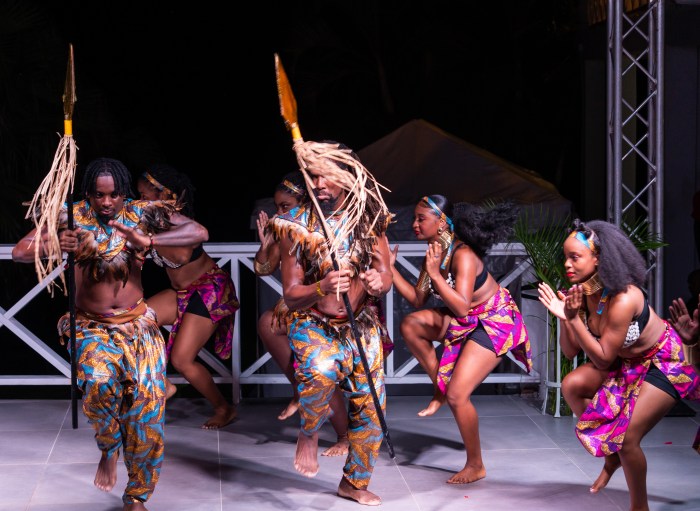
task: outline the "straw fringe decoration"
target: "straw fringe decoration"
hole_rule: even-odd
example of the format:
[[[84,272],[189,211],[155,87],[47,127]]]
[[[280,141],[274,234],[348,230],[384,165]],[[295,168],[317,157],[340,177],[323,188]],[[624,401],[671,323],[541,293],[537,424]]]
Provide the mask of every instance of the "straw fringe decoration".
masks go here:
[[[31,219],[36,229],[34,244],[35,268],[40,283],[60,264],[64,263],[58,235],[59,217],[69,192],[72,193],[74,186],[77,148],[74,138],[68,134],[61,138],[50,170],[35,193],[30,203],[25,219]],[[64,295],[68,295],[64,274],[60,273],[60,280]],[[54,287],[58,285],[55,280],[48,283],[47,288],[53,297]],[[46,257],[41,258],[41,250],[42,246]],[[46,237],[42,240],[42,232],[46,231]]]
[[[313,190],[313,185],[306,169],[313,168],[314,173],[319,174],[347,192],[345,201],[338,207],[337,212],[342,211],[345,221],[335,234],[330,229],[313,193],[309,194],[323,223],[329,243],[329,249],[339,261],[338,252],[344,241],[351,237],[356,243],[371,244],[375,230],[381,233],[385,231],[391,216],[382,196],[380,188],[390,191],[378,182],[366,168],[359,161],[352,157],[350,149],[340,149],[338,144],[322,143],[297,139],[294,143],[294,148],[300,168],[307,184],[309,191]],[[334,163],[341,163],[349,168],[344,170]]]

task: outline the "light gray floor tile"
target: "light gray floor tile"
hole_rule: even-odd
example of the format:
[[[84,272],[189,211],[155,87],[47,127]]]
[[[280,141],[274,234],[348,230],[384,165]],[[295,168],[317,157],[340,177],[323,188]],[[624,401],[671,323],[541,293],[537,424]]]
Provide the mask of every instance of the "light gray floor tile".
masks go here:
[[[382,511],[443,511],[476,509],[533,511],[566,510],[626,511],[630,503],[622,469],[615,474],[605,490],[593,495],[588,489],[601,470],[603,460],[587,453],[574,435],[575,418],[541,415],[538,402],[512,395],[479,395],[472,398],[479,415],[479,427],[487,478],[468,485],[450,485],[445,480],[465,466],[466,452],[449,406],[443,406],[434,416],[422,418],[415,414],[429,402],[429,396],[391,396],[386,419],[396,459],[391,458],[385,440],[368,489],[383,498]],[[276,417],[288,400],[245,399],[238,408],[238,419],[218,432],[200,429],[212,411],[205,399],[174,398],[167,403],[165,460],[156,491],[148,503],[149,511],[178,511],[359,510],[358,504],[336,496],[345,458],[319,457],[320,472],[313,478],[303,477],[294,470],[293,463],[299,424],[298,415],[281,422]],[[0,511],[53,511],[60,508],[75,511],[122,511],[121,496],[127,481],[124,463],[118,462],[118,482],[109,494],[95,489],[93,482],[100,455],[95,443],[93,430],[80,410],[77,430],[72,428],[69,401],[33,400],[0,400]],[[700,486],[696,480],[700,469],[700,458],[690,447],[700,420],[696,417],[666,417],[644,440],[643,447],[647,457],[650,508],[654,511],[700,511]],[[335,441],[336,435],[329,423],[320,430],[320,452]]]
[[[70,401],[58,400],[0,400],[0,432],[13,431],[20,431],[55,430],[61,426],[66,417],[70,416]]]
[[[48,430],[8,431],[0,433],[0,466],[10,464],[46,463],[59,434],[59,429]]]

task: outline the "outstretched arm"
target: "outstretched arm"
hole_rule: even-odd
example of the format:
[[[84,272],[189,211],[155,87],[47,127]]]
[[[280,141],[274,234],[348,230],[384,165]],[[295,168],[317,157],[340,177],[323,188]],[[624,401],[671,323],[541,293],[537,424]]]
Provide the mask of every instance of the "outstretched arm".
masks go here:
[[[194,220],[183,215],[179,214],[175,214],[170,217],[171,226],[168,230],[151,235],[144,233],[140,230],[122,224],[113,220],[109,220],[109,225],[117,230],[122,237],[123,237],[135,247],[145,249],[153,246],[176,247],[193,246],[208,241],[208,232],[206,228]]]
[[[38,243],[40,257],[45,255],[44,244],[46,241],[47,233],[45,230],[38,236],[36,229],[32,229],[29,233],[22,238],[13,248],[12,253],[12,258],[14,262],[29,263],[35,262],[35,250]],[[62,252],[72,252],[78,247],[78,235],[80,228],[72,230],[65,229],[59,232],[59,240]]]

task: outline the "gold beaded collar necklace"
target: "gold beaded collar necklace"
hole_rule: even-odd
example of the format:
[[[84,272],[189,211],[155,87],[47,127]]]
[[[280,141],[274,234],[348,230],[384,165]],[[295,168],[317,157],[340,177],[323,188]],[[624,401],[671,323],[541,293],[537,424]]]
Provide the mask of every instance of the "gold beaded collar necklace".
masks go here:
[[[599,291],[604,287],[598,276],[597,270],[590,278],[581,284],[584,295],[591,295]]]

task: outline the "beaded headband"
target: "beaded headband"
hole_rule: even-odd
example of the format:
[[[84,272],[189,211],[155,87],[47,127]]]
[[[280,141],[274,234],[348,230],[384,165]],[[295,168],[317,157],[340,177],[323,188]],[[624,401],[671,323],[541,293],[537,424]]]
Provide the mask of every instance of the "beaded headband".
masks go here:
[[[169,188],[163,185],[159,182],[152,176],[146,171],[142,174],[142,178],[143,178],[150,182],[158,191],[168,193],[173,199],[177,199],[177,194],[172,192]]]
[[[454,230],[453,220],[447,216],[436,204],[434,201],[427,196],[424,196],[421,200],[429,205],[432,210],[436,213],[438,217],[444,220],[449,226],[450,230]]]
[[[296,185],[290,181],[286,179],[282,181],[282,185],[294,194],[299,196],[303,196],[305,195],[305,191],[301,189]]]

